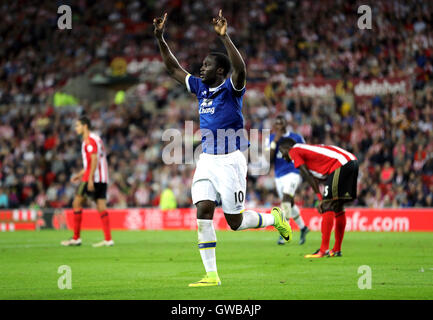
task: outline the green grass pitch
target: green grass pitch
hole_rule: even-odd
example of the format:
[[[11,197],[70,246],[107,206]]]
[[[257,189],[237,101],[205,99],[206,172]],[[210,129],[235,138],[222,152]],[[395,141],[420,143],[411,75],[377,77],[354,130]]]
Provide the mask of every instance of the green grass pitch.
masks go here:
[[[195,231],[114,231],[113,235],[116,245],[110,248],[93,248],[90,244],[101,239],[102,231],[82,231],[83,246],[79,247],[60,247],[60,241],[70,237],[71,231],[49,231],[29,232],[21,231],[9,233],[0,233],[0,300],[11,299],[120,299],[170,300],[189,299],[201,300],[262,299],[266,300],[325,299],[433,299],[433,233],[364,233],[348,232],[345,236],[342,258],[326,258],[310,260],[303,258],[304,254],[312,252],[320,246],[320,232],[309,232],[306,244],[298,246],[299,233],[296,233],[292,242],[283,246],[276,245],[277,233],[266,231],[217,231],[217,263],[222,285],[218,287],[200,288],[189,288],[187,284],[198,280],[205,274],[197,247],[197,235]],[[70,265],[72,273],[72,289],[59,290],[58,285],[60,265]],[[358,289],[359,278],[366,274],[358,274],[358,268],[364,265],[371,267],[371,289]]]

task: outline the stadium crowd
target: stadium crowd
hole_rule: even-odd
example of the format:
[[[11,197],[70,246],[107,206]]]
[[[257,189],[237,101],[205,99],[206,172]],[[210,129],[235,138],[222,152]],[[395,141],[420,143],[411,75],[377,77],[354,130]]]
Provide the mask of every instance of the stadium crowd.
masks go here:
[[[180,133],[185,134],[185,121],[194,120],[194,130],[198,128],[198,117],[195,99],[187,94],[185,89],[168,78],[160,62],[150,59],[140,76],[141,83],[130,91],[125,103],[118,105],[107,101],[104,106],[96,108],[85,101],[75,106],[54,108],[48,97],[95,62],[109,63],[116,55],[131,58],[158,56],[151,25],[152,18],[166,11],[170,12],[166,37],[174,53],[190,72],[197,74],[203,58],[211,50],[221,50],[221,45],[212,32],[209,22],[220,6],[229,22],[229,32],[246,59],[249,84],[266,83],[264,90],[248,89],[243,103],[246,129],[271,129],[274,115],[284,113],[292,129],[304,135],[307,143],[321,143],[338,145],[355,153],[361,161],[359,181],[359,198],[353,205],[372,207],[433,207],[433,90],[431,85],[433,38],[433,3],[426,1],[372,1],[374,31],[357,29],[357,10],[362,1],[267,1],[205,2],[176,0],[164,1],[107,1],[102,3],[80,0],[71,5],[74,15],[72,30],[57,30],[57,3],[53,1],[15,1],[0,6],[0,12],[5,20],[0,29],[3,45],[0,49],[0,208],[33,207],[70,207],[76,188],[69,181],[71,174],[81,168],[80,142],[72,128],[78,114],[88,113],[96,132],[100,133],[107,147],[111,181],[108,191],[108,205],[112,207],[135,207],[158,206],[164,189],[173,191],[178,207],[191,207],[190,188],[194,166],[185,164],[167,165],[161,159],[165,144],[161,138],[165,129],[178,129]],[[293,80],[370,78],[409,76],[411,87],[407,93],[381,96],[354,103],[349,111],[342,109],[338,98],[311,98],[300,96],[291,86]],[[274,189],[273,172],[265,175],[248,175],[247,206],[270,206],[279,202]],[[314,206],[314,194],[304,183],[296,200],[303,206]]]

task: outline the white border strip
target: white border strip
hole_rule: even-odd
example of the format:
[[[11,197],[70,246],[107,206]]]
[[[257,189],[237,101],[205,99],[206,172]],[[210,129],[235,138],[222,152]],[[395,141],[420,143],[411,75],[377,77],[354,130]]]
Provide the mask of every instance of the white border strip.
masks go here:
[[[246,85],[246,80],[243,87],[244,88],[238,89],[236,89],[233,83],[232,78],[232,74],[230,77],[230,81],[233,89],[236,91],[240,92],[240,91],[244,90],[244,89]]]
[[[190,87],[189,82],[189,78],[192,76],[189,74],[187,74],[185,78],[185,81],[186,87],[188,91],[188,92],[192,93]]]

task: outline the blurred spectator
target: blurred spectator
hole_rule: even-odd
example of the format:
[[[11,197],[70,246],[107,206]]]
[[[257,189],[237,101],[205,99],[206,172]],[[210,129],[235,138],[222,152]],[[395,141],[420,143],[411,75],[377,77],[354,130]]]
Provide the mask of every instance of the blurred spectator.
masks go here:
[[[174,194],[173,190],[167,187],[162,191],[160,199],[160,209],[164,210],[169,209],[176,209],[177,207],[176,199]]]
[[[9,206],[9,201],[7,191],[0,187],[0,208],[8,208]]]
[[[385,184],[386,184],[392,181],[392,180],[394,176],[394,171],[395,171],[393,167],[391,167],[390,162],[387,161],[381,171],[381,176],[380,174],[381,182]]]

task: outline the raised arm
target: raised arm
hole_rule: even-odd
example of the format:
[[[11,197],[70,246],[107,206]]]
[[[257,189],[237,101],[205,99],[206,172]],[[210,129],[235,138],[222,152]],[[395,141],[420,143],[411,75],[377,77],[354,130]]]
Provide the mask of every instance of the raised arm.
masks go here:
[[[185,78],[188,73],[181,66],[176,58],[171,51],[163,36],[167,16],[166,12],[163,17],[153,19],[154,29],[154,34],[157,40],[161,55],[164,63],[170,76],[181,84],[185,84]]]
[[[246,80],[246,66],[241,55],[231,40],[227,32],[227,21],[222,15],[222,10],[220,10],[218,17],[213,19],[214,28],[216,32],[222,41],[225,47],[227,52],[233,69],[232,76],[233,84],[236,90],[241,90],[245,86]]]

